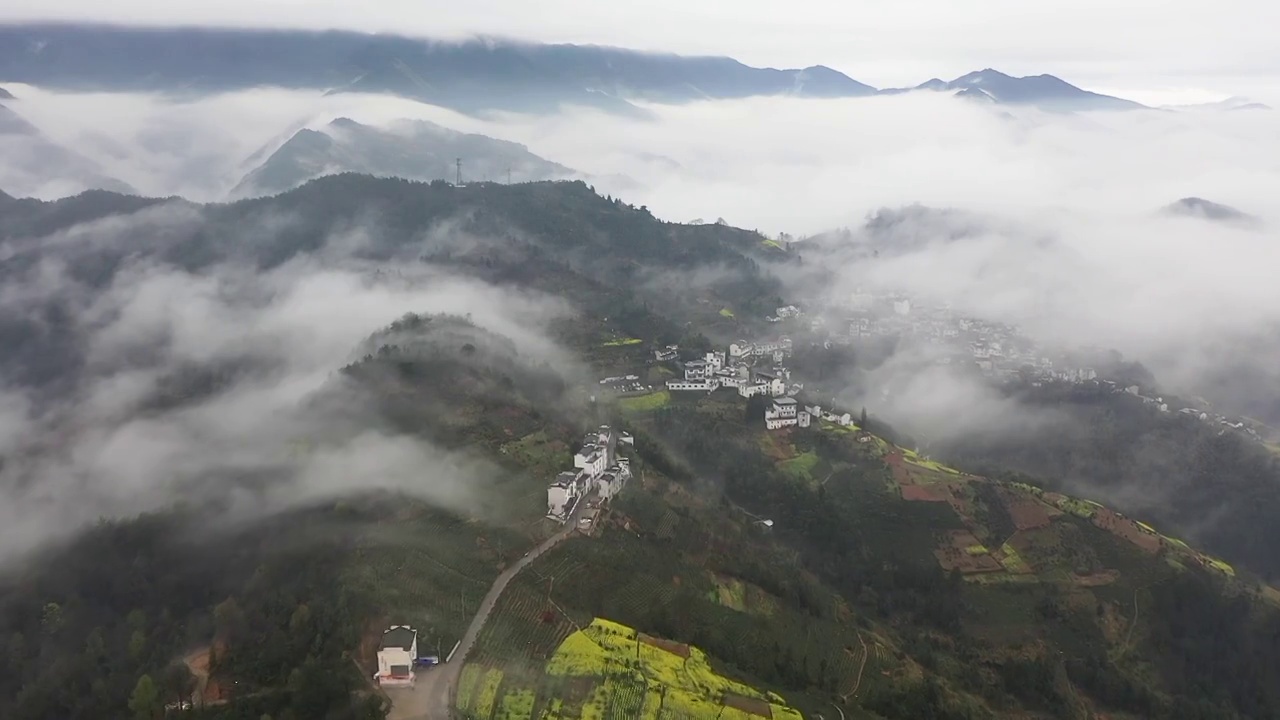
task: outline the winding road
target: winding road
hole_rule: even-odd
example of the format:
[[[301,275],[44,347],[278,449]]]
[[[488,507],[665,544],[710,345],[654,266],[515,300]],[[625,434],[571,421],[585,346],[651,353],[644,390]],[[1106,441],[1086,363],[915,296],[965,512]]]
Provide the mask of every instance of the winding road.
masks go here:
[[[537,558],[575,533],[580,519],[586,508],[588,498],[584,498],[563,527],[542,543],[527,553],[498,576],[483,599],[477,612],[467,629],[451,661],[417,673],[415,685],[411,688],[385,688],[386,693],[393,704],[386,720],[449,720],[454,692],[465,660],[496,603],[510,581]]]

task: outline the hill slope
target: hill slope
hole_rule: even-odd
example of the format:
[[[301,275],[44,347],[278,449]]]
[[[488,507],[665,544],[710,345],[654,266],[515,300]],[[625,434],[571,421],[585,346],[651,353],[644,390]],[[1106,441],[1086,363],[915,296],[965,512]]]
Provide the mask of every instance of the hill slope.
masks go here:
[[[427,121],[401,121],[385,129],[360,124],[345,118],[338,118],[320,130],[304,129],[295,134],[241,181],[230,193],[236,198],[278,194],[321,176],[349,172],[398,177],[414,180],[455,180],[455,159],[464,159],[467,180],[488,179],[499,181],[522,182],[565,178],[573,173],[570,169],[533,155],[525,146],[480,135],[457,132]]]
[[[82,543],[50,552],[0,592],[0,657],[11,659],[0,683],[0,715],[17,718],[88,718],[123,709],[155,677],[167,700],[187,687],[165,669],[187,649],[212,651],[211,682],[232,694],[232,703],[200,711],[200,718],[283,716],[368,720],[386,711],[364,686],[373,644],[388,622],[409,622],[420,630],[421,645],[446,654],[497,574],[557,526],[543,519],[548,479],[569,466],[584,432],[608,421],[633,434],[633,479],[584,533],[534,561],[507,589],[466,663],[458,703],[476,715],[532,718],[539,707],[576,719],[610,707],[629,717],[659,718],[664,708],[694,717],[815,716],[880,719],[1132,716],[1164,719],[1270,717],[1280,712],[1280,623],[1275,594],[1252,576],[1094,503],[1012,480],[960,473],[894,443],[895,432],[871,419],[865,429],[819,421],[807,429],[766,431],[760,402],[727,390],[613,398],[597,378],[630,374],[655,385],[679,371],[649,350],[678,341],[685,361],[719,346],[710,337],[764,337],[778,327],[752,321],[784,303],[783,287],[770,271],[796,260],[755,233],[717,225],[671,225],[572,181],[466,187],[338,174],[275,197],[205,207],[97,193],[52,203],[13,200],[0,215],[0,238],[14,249],[0,264],[0,284],[35,278],[50,264],[68,267],[76,290],[32,316],[50,321],[7,330],[6,346],[60,378],[86,377],[96,369],[83,347],[48,345],[47,326],[64,342],[78,339],[75,325],[52,323],[138,266],[201,273],[230,265],[251,272],[320,266],[399,269],[422,263],[462,276],[561,298],[575,311],[548,324],[555,358],[523,352],[516,341],[456,316],[407,315],[354,348],[356,358],[300,403],[302,416],[331,419],[305,449],[346,470],[350,492],[256,524],[221,523],[218,502],[99,527]],[[346,466],[326,451],[340,435],[371,427],[468,460],[467,501],[441,508],[367,485],[382,467]],[[281,481],[268,474],[205,484],[240,493]],[[430,485],[448,474],[440,462],[415,465],[411,482]],[[94,243],[41,242],[75,227]],[[202,394],[180,392],[179,402],[202,403]]]

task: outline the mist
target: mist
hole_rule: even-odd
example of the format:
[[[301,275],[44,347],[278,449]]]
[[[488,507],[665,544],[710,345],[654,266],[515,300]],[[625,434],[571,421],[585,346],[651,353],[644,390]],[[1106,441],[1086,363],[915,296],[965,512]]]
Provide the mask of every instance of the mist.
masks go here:
[[[493,506],[485,491],[499,470],[488,460],[463,450],[439,448],[419,435],[406,435],[381,421],[369,397],[353,388],[338,370],[361,357],[366,338],[407,313],[464,315],[480,328],[508,337],[527,360],[551,362],[571,373],[575,365],[547,336],[547,324],[572,312],[561,300],[444,274],[429,265],[385,266],[353,259],[362,230],[333,236],[321,251],[264,272],[234,260],[194,273],[138,256],[119,269],[107,287],[90,287],[71,271],[78,256],[99,246],[199,221],[191,206],[167,204],[137,214],[78,226],[35,243],[48,249],[38,265],[4,283],[5,315],[13,317],[39,316],[41,307],[60,304],[74,320],[60,329],[83,360],[57,394],[31,383],[0,388],[0,564],[72,534],[101,517],[126,517],[181,505],[198,508],[218,524],[246,522],[302,506],[373,491],[393,491],[469,516],[484,517]],[[418,248],[450,241],[448,226],[425,234]],[[263,233],[287,224],[287,218],[262,218]]]
[[[426,119],[457,130],[523,143],[541,157],[576,169],[596,188],[672,222],[715,221],[798,238],[849,227],[851,248],[794,242],[803,269],[784,274],[794,297],[837,308],[859,287],[908,292],[925,303],[949,303],[960,313],[1012,323],[1041,343],[1113,347],[1152,369],[1163,386],[1192,395],[1208,388],[1239,395],[1232,376],[1279,379],[1271,361],[1280,350],[1280,287],[1269,277],[1280,262],[1280,214],[1271,199],[1280,194],[1280,145],[1270,112],[1153,111],[1067,114],[973,103],[930,92],[843,100],[775,98],[643,106],[647,118],[623,117],[571,106],[551,115],[469,115],[397,98],[270,89],[188,98],[154,95],[55,94],[16,84],[11,107],[53,140],[89,157],[110,174],[149,194],[215,202],[301,127],[320,128],[338,116],[384,127],[402,119]],[[243,381],[243,398],[233,393],[183,419],[199,427],[218,424],[219,410],[265,416],[253,404],[288,408],[324,379],[358,340],[406,311],[520,306],[500,299],[502,291],[468,283],[463,291],[439,292],[366,283],[358,269],[298,264],[251,282],[265,304],[240,309],[226,298],[245,280],[237,268],[211,277],[188,278],[157,268],[135,267],[132,285],[83,310],[97,323],[91,357],[103,367],[127,368],[130,348],[145,338],[168,338],[161,364],[242,352],[286,365],[285,381]],[[1029,431],[1040,423],[969,377],[929,370],[909,354],[876,370],[871,383],[897,389],[889,398],[851,394],[847,400],[904,418],[930,436],[947,431],[935,418],[975,407],[972,428]],[[1253,228],[1162,214],[1160,208],[1189,195],[1229,205],[1261,219]],[[114,408],[153,380],[153,373],[119,369],[88,396],[89,407]],[[868,216],[917,204],[953,213],[922,213],[885,231],[866,228]],[[3,404],[0,425],[23,425],[24,399]],[[509,321],[503,311],[484,319],[518,335],[526,324]],[[344,245],[317,263],[350,257]],[[223,433],[223,449],[240,439]],[[869,242],[886,252],[862,253]],[[435,278],[436,288],[460,281]],[[329,246],[361,241],[351,235]]]

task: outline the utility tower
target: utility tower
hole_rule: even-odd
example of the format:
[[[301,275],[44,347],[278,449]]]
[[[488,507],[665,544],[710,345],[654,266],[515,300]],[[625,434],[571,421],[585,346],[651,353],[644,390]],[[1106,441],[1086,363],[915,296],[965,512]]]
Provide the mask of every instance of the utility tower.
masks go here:
[[[461,187],[461,173],[462,159],[457,157],[456,162],[456,180],[455,185]]]

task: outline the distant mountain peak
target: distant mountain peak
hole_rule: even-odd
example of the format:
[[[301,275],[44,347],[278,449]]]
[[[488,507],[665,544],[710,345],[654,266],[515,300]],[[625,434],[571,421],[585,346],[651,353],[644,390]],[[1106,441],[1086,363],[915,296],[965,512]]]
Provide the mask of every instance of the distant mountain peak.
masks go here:
[[[987,67],[958,77],[948,82],[933,78],[915,87],[914,90],[952,91],[961,99],[992,101],[1000,104],[1033,106],[1048,110],[1106,110],[1141,109],[1145,107],[1134,102],[1084,90],[1052,75],[1046,74],[1018,77]],[[910,91],[902,88],[881,90],[880,94],[897,94]]]
[[[1164,214],[1176,216],[1190,217],[1251,227],[1258,227],[1261,223],[1260,219],[1233,207],[1194,196],[1181,198],[1163,209]]]
[[[11,92],[4,88],[0,86],[0,100],[12,100],[17,99]]]

